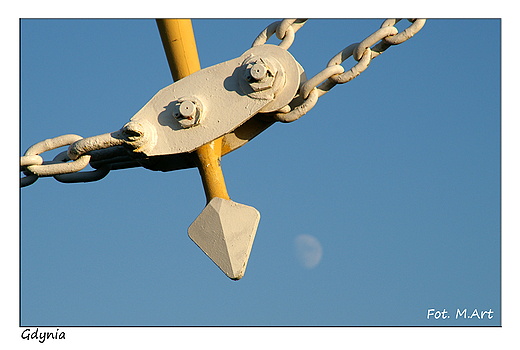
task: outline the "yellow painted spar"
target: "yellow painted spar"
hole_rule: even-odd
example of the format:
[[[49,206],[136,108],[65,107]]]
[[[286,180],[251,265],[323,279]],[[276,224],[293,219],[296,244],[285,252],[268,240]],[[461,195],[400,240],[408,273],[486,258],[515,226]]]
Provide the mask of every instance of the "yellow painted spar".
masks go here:
[[[177,81],[199,70],[200,66],[192,25],[190,19],[158,19],[157,23],[173,79]],[[213,198],[217,197],[229,200],[230,199],[226,188],[220,162],[222,154],[222,137],[218,139],[200,147],[195,152],[197,156],[199,170],[203,183],[207,201],[208,203]]]
[[[157,23],[173,79],[177,81],[201,69],[192,26],[190,19],[158,19]]]

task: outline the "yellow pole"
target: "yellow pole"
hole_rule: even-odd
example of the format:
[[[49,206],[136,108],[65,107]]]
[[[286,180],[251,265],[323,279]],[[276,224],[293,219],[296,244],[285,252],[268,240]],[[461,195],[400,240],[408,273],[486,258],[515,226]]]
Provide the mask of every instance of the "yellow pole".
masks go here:
[[[157,24],[170,68],[173,79],[175,81],[179,80],[201,69],[192,26],[190,19],[157,19]],[[229,200],[220,163],[222,152],[222,136],[221,138],[202,146],[195,151],[197,157],[199,169],[208,203],[213,198],[217,197]]]

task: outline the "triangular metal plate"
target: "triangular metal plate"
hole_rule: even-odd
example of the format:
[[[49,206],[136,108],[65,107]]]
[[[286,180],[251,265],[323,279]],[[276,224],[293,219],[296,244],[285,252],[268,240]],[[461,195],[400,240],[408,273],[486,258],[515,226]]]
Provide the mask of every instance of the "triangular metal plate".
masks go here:
[[[256,233],[260,218],[260,214],[255,208],[228,200],[220,198],[213,198],[207,205],[202,212],[190,226],[188,230],[188,235],[204,252],[229,278],[237,280],[243,277]]]

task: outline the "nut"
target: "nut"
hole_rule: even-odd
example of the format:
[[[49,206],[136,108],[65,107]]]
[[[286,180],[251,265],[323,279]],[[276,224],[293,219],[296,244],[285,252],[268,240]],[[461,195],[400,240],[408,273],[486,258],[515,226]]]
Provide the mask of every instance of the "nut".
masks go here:
[[[266,90],[272,88],[274,83],[276,74],[277,72],[273,65],[269,63],[268,59],[263,59],[259,57],[252,56],[243,62],[244,72],[243,77],[249,85],[252,90],[256,92]]]

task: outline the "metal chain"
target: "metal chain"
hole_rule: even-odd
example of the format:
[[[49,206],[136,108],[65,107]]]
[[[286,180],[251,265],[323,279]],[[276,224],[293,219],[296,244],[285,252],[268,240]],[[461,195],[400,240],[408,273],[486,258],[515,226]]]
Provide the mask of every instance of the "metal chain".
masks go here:
[[[119,168],[116,163],[125,163],[135,167],[134,163],[129,162],[129,157],[121,157],[121,153],[117,151],[104,151],[109,149],[124,146],[132,151],[136,151],[149,141],[143,137],[144,132],[142,124],[131,121],[118,131],[87,138],[72,134],[64,135],[42,141],[30,147],[20,159],[21,170],[26,176],[20,179],[21,188],[30,185],[40,177],[47,177],[52,176],[57,180],[65,183],[88,182],[100,180],[106,176],[112,168]],[[95,161],[111,158],[117,160],[112,164],[104,164],[94,171],[78,172],[88,165],[97,150]],[[51,161],[44,162],[41,154],[64,146],[69,146],[67,151],[61,152]]]
[[[253,47],[265,44],[270,37],[275,33],[278,39],[283,40],[278,46],[287,50],[292,44],[295,38],[295,34],[305,23],[308,19],[285,19],[281,21],[274,22],[263,30],[253,42],[252,47]]]
[[[24,187],[33,183],[40,177],[57,175],[75,172],[81,170],[87,166],[90,160],[90,155],[85,155],[70,163],[63,163],[55,159],[51,162],[44,163],[43,159],[39,154],[71,144],[83,138],[77,135],[69,134],[42,141],[30,147],[21,158],[21,169],[27,176],[21,179],[21,186]]]
[[[279,111],[273,116],[276,120],[287,123],[298,119],[314,107],[320,97],[329,91],[336,85],[348,82],[360,75],[368,66],[373,58],[378,56],[391,46],[400,44],[411,38],[424,26],[426,19],[408,19],[412,24],[401,33],[394,25],[402,19],[386,19],[379,29],[358,43],[351,44],[337,54],[328,62],[327,67],[301,85],[298,98],[299,104],[289,111]],[[268,38],[276,31],[278,39],[283,40],[278,46],[287,49],[294,40],[294,32],[302,26],[306,20],[288,19],[281,21],[275,22],[266,28],[254,41],[253,46],[265,44]],[[347,72],[340,64],[352,56],[358,62]]]

